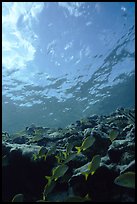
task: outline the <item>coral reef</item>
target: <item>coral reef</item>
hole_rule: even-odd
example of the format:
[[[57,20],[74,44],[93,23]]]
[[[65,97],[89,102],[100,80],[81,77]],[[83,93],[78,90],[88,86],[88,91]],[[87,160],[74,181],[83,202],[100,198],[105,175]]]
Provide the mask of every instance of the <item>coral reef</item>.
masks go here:
[[[22,131],[11,135],[6,132],[2,132],[2,198],[3,202],[135,202],[135,118],[135,110],[120,108],[111,114],[101,116],[95,115],[79,120],[63,129],[61,128],[56,128],[38,127],[34,124]]]

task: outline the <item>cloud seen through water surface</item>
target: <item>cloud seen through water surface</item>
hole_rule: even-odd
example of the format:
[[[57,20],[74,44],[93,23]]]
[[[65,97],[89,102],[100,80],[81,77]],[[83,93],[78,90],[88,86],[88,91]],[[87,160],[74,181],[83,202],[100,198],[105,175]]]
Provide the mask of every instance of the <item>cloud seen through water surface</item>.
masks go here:
[[[32,29],[32,24],[38,22],[38,14],[43,10],[44,4],[45,3],[39,2],[40,3],[34,2],[3,2],[2,5],[2,56],[3,66],[7,68],[8,69],[14,69],[15,67],[24,68],[26,65],[26,63],[33,60],[35,55],[36,50],[34,46],[33,45],[33,40],[37,40],[37,36]],[[26,31],[27,35],[24,35]]]

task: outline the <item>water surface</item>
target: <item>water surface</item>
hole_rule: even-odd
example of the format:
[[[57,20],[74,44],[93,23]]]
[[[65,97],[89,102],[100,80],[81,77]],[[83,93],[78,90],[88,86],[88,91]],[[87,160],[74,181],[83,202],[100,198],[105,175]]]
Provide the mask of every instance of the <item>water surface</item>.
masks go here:
[[[135,102],[135,18],[135,4],[131,2],[37,2],[3,2],[2,5],[2,127],[4,131],[14,132],[33,124],[49,127],[63,127],[91,114],[109,114],[120,106],[134,108]]]

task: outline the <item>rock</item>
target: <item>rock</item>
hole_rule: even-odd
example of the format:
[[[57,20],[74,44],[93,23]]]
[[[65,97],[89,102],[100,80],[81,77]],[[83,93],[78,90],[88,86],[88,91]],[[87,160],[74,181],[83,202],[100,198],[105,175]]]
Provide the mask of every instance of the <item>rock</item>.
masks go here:
[[[17,137],[13,139],[13,143],[22,144],[24,144],[28,142],[30,140],[24,136],[20,137]]]
[[[128,125],[124,128],[122,132],[124,136],[125,135],[126,137],[127,132],[128,132],[132,129],[133,125],[131,124]]]
[[[87,157],[86,157],[82,154],[77,154],[79,155],[76,154],[75,158],[73,160],[69,162],[69,166],[73,169],[75,169],[81,167],[81,166],[86,164],[88,161]]]
[[[61,138],[62,136],[59,132],[56,132],[49,134],[49,137],[53,139],[53,138],[58,139],[56,138]]]
[[[35,201],[39,199],[43,191],[44,187],[46,183],[46,180],[44,179],[45,175],[49,175],[56,161],[56,159],[52,157],[48,158],[47,158],[46,162],[42,160],[34,161],[32,157],[34,153],[38,153],[40,147],[36,145],[15,144],[11,144],[5,143],[7,144],[3,144],[4,151],[8,156],[9,165],[8,166],[3,168],[3,197],[2,199],[6,201],[11,201],[14,195],[18,193],[23,192],[22,193],[27,201]]]
[[[80,176],[72,176],[69,182],[69,186],[73,189],[73,193],[77,196],[81,196],[84,197],[85,196],[87,191],[87,187],[85,179],[83,175],[78,175]]]
[[[77,126],[80,126],[81,125],[81,121],[77,120],[76,123]]]
[[[6,142],[2,144],[2,151],[6,153],[4,154],[9,154],[10,156],[10,153],[14,151],[21,152],[23,156],[24,155],[25,155],[31,158],[33,154],[37,154],[40,149],[40,146],[36,145],[19,144],[11,144]]]
[[[94,174],[95,175],[89,176],[89,177],[87,181],[87,187],[89,196],[92,197],[92,202],[108,202],[112,201],[111,199],[112,191],[114,187],[114,179],[118,174],[114,172],[107,167],[105,166],[100,166],[102,167],[98,168]]]
[[[99,116],[95,114],[89,117],[86,118],[90,121],[97,120]]]
[[[35,135],[35,127],[29,127],[31,128],[27,127],[26,128],[27,134],[30,135]]]
[[[124,167],[125,168],[121,169],[120,174],[122,174],[128,171],[132,171],[135,172],[135,160],[131,161],[128,165],[124,165]]]
[[[122,154],[122,149],[118,149],[112,148],[110,147],[108,150],[108,154],[109,158],[112,163],[118,163],[120,161]]]

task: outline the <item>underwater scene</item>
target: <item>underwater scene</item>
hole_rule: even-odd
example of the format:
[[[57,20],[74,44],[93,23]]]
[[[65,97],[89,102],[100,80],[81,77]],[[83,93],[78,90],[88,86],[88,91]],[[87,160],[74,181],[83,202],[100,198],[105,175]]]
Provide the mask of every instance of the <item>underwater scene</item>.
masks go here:
[[[135,202],[135,2],[2,2],[2,202]]]

